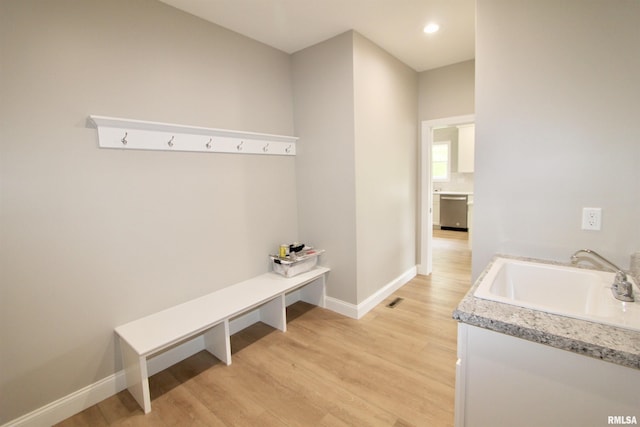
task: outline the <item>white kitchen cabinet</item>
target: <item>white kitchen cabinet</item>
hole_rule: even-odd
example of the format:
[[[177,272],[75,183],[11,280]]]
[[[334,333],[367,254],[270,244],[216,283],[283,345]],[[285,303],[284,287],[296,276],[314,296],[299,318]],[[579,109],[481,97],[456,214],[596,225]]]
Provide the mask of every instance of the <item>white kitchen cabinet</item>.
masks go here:
[[[475,127],[475,124],[459,125],[458,128],[458,173],[470,173],[474,172]]]
[[[438,194],[434,194],[433,197],[433,225],[435,226],[439,226],[440,224],[440,195]]]
[[[618,419],[640,422],[640,395],[637,388],[640,383],[640,370],[619,365],[463,323],[458,324],[458,359],[456,371],[455,427],[490,426],[601,426],[611,424],[611,417],[625,417]]]

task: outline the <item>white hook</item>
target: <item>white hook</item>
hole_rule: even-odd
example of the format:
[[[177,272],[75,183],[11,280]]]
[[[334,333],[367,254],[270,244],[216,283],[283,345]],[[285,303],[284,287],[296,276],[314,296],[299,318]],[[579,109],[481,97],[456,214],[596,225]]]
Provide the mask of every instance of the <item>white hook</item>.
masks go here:
[[[286,153],[290,153],[291,149],[291,145],[288,145],[285,150]]]
[[[121,140],[122,144],[125,145],[126,145],[128,141],[127,142],[127,138],[126,140],[128,134],[126,131],[125,134],[123,138]]]
[[[268,152],[269,148],[269,143],[267,143],[263,148],[263,152],[266,152],[264,153]]]
[[[242,151],[243,147],[242,149],[242,146],[244,142],[245,141],[241,141],[237,146],[237,150],[240,151]]]
[[[169,141],[168,140],[168,145],[169,147],[173,147],[174,143],[173,144],[174,137],[173,135]]]
[[[206,144],[206,148],[209,149],[211,148],[212,144],[212,138],[210,138],[208,142]]]

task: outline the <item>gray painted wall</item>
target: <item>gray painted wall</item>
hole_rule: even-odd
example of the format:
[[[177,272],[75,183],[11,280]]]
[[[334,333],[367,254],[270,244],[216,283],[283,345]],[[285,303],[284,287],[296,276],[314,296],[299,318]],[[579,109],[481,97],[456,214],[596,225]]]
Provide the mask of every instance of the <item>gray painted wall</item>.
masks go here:
[[[296,132],[300,137],[300,150],[297,156],[300,235],[329,250],[324,259],[332,269],[327,295],[355,305],[361,302],[415,265],[415,233],[417,138],[417,73],[357,33],[351,31],[296,53],[293,58],[295,118]]]
[[[357,300],[356,275],[355,153],[354,140],[355,130],[354,115],[353,34],[348,32],[298,52],[292,55],[292,66],[294,97],[295,132],[299,139],[296,155],[299,229],[301,239],[327,251],[322,256],[322,263],[332,269],[328,282],[327,294],[332,297],[355,304]]]
[[[355,149],[356,195],[357,270],[358,302],[361,302],[416,264],[416,215],[418,150],[417,99],[417,73],[359,34],[354,32]]]
[[[418,110],[419,122],[443,118],[474,114],[475,110],[475,59],[431,70],[420,72],[418,79]],[[418,212],[418,224],[416,236],[417,258],[420,261],[422,252],[421,243],[422,225],[420,219],[420,212]],[[422,196],[423,182],[418,182],[418,206],[422,205]],[[419,159],[422,155],[421,146],[419,143]]]
[[[298,239],[295,159],[290,157],[103,150],[97,148],[97,131],[86,127],[86,116],[93,114],[279,134],[294,134],[290,56],[155,1],[32,1],[0,1],[0,51],[2,66],[0,84],[1,173],[0,254],[0,424],[106,377],[120,369],[112,332],[115,326],[268,270],[267,254],[276,251],[279,243]]]
[[[473,114],[475,110],[475,59],[419,73],[419,117],[420,121]]]
[[[477,83],[475,200],[473,254],[473,274],[476,278],[494,253],[506,253],[566,261],[577,248],[593,248],[625,268],[629,266],[629,255],[640,248],[640,144],[638,140],[637,119],[640,115],[640,31],[638,25],[640,1],[618,0],[613,8],[610,2],[574,0],[559,2],[552,0],[478,0],[477,5]],[[581,207],[602,207],[602,231],[581,231]]]

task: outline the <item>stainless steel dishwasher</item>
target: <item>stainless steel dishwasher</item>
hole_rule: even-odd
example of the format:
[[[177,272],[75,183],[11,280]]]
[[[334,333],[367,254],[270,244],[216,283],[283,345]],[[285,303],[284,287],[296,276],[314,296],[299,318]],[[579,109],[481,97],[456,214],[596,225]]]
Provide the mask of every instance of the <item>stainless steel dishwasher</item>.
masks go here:
[[[468,231],[467,218],[467,195],[449,194],[444,193],[440,195],[440,223],[441,229]]]

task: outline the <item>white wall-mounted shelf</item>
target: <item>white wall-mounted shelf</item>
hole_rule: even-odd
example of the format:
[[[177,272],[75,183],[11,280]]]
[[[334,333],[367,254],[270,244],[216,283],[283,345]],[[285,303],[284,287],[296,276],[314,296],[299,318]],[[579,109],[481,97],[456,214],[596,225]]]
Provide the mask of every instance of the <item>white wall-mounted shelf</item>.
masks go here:
[[[280,155],[292,156],[296,154],[296,137],[200,127],[109,117],[94,115],[90,115],[89,120],[98,130],[99,147],[106,148],[149,150],[179,151],[247,154]]]

